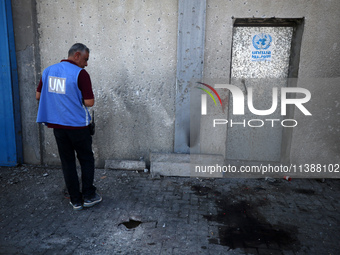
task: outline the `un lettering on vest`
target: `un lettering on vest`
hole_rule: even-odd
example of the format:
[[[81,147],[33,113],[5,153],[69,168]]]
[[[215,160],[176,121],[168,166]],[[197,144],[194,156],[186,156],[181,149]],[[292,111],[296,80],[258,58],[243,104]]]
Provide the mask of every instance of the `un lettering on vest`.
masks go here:
[[[48,85],[49,83],[48,92],[49,92],[61,94],[66,94],[66,78],[57,77],[49,76],[48,79]]]

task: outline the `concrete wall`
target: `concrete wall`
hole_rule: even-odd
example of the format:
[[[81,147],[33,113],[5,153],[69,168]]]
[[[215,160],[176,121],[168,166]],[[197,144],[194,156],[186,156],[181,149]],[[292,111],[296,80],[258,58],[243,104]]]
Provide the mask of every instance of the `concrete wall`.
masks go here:
[[[19,90],[20,95],[21,113],[22,128],[23,152],[24,162],[32,164],[41,164],[40,147],[40,138],[38,125],[36,123],[37,103],[35,99],[35,92],[40,76],[40,62],[37,31],[36,13],[35,0],[29,0],[25,1],[17,0],[12,0],[13,23],[14,27],[16,53],[18,70]]]
[[[297,164],[310,163],[332,163],[339,162],[340,156],[340,115],[339,94],[340,89],[339,84],[340,69],[337,67],[340,56],[339,44],[340,34],[337,28],[340,12],[340,2],[332,0],[297,1],[293,0],[283,1],[248,1],[232,0],[228,1],[209,0],[207,6],[204,81],[210,84],[222,84],[229,83],[230,72],[233,18],[269,18],[273,17],[282,18],[305,18],[305,22],[301,48],[298,87],[303,87],[311,91],[312,99],[306,106],[312,112],[313,116],[304,116],[299,110],[295,110],[295,118],[299,123],[298,127],[294,128],[290,143],[290,161]],[[202,152],[207,153],[211,152],[225,154],[224,147],[225,142],[224,133],[215,133],[215,137],[211,137],[211,128],[205,127],[201,136]],[[221,112],[215,112],[216,119],[221,116]],[[210,141],[216,141],[220,138],[220,143]]]
[[[46,128],[42,128],[40,137],[38,127],[35,123],[37,104],[34,98],[35,89],[42,70],[66,57],[69,47],[76,42],[82,42],[91,49],[88,71],[91,75],[96,102],[94,107],[97,131],[94,137],[94,148],[97,166],[103,166],[105,159],[137,159],[141,157],[147,158],[150,152],[174,152],[174,129],[176,101],[176,65],[178,1],[134,0],[118,1],[36,0],[28,1],[12,0],[20,85],[24,146],[24,162],[29,163],[37,163],[60,164],[52,132]],[[313,117],[305,117],[297,110],[295,116],[299,123],[299,127],[293,130],[290,145],[291,161],[298,163],[306,163],[322,157],[323,162],[339,161],[340,132],[339,127],[339,83],[340,69],[338,68],[340,35],[337,26],[340,15],[340,3],[336,0],[315,0],[311,1],[281,0],[272,1],[268,0],[248,1],[244,0],[207,0],[204,63],[204,81],[210,84],[229,83],[232,39],[232,18],[267,18],[271,17],[288,18],[305,18],[305,24],[301,47],[301,54],[298,86],[307,88],[311,92],[313,100],[306,105],[312,113]],[[225,153],[226,131],[214,135],[220,140],[219,144],[212,144],[209,140],[201,141],[201,153]],[[209,127],[204,126],[201,132],[209,132]],[[333,78],[329,83],[326,78]],[[306,78],[323,78],[319,80]]]
[[[103,166],[105,159],[138,159],[142,157],[147,158],[150,151],[160,151],[167,152],[173,150],[174,123],[174,108],[176,61],[177,1],[72,1],[61,0],[57,1],[37,1],[37,12],[39,28],[39,38],[42,69],[67,57],[67,51],[74,42],[81,42],[87,45],[91,51],[87,69],[91,77],[96,101],[94,109],[97,130],[94,139],[94,150],[97,165]],[[45,129],[43,146],[46,150],[44,156],[46,162],[55,163],[59,162],[53,136],[50,130]]]

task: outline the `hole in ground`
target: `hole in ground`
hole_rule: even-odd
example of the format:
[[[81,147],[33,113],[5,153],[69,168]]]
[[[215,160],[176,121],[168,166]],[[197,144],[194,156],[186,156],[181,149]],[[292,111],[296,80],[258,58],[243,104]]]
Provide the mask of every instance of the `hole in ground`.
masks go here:
[[[123,225],[127,228],[129,229],[133,229],[137,227],[142,223],[143,223],[143,222],[130,219],[129,220],[128,222],[123,222],[118,225],[118,226]]]

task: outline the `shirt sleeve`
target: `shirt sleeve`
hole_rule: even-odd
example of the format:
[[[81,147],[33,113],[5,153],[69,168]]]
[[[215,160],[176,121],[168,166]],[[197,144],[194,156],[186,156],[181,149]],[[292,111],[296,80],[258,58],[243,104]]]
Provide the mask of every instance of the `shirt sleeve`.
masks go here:
[[[82,69],[79,74],[78,79],[78,87],[82,93],[83,99],[94,99],[94,95],[93,93],[91,80],[89,75],[86,70]]]

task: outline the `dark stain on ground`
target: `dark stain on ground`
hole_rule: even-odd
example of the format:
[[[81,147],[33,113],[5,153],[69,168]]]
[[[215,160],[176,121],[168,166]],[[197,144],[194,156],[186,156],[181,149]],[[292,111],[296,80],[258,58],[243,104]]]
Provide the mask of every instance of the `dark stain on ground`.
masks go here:
[[[204,196],[208,194],[210,192],[211,192],[212,189],[208,187],[202,187],[198,185],[195,185],[191,187],[191,190],[195,192],[196,195],[200,196]]]
[[[314,190],[306,189],[295,189],[294,191],[297,193],[308,195],[314,195],[315,193],[315,191]]]
[[[267,189],[260,187],[256,187],[255,186],[254,191],[264,191]]]
[[[281,249],[295,251],[299,250],[300,245],[297,238],[297,227],[288,225],[286,224],[272,225],[258,212],[257,208],[265,204],[267,200],[261,199],[257,202],[240,201],[231,194],[223,195],[219,192],[217,192],[210,188],[195,186],[191,189],[199,195],[211,193],[216,196],[215,201],[218,208],[218,211],[216,215],[204,215],[203,217],[210,221],[216,222],[218,227],[218,237],[210,238],[209,241],[212,244],[217,244],[227,246],[231,249],[241,248],[279,247]],[[239,192],[243,192],[246,190],[240,190]]]
[[[221,195],[221,193],[217,191],[213,191],[211,188],[207,187],[204,186],[204,187],[197,185],[193,185],[191,188],[192,191],[194,191],[195,195],[201,196],[205,196],[209,194],[209,193],[213,193],[216,196]]]

